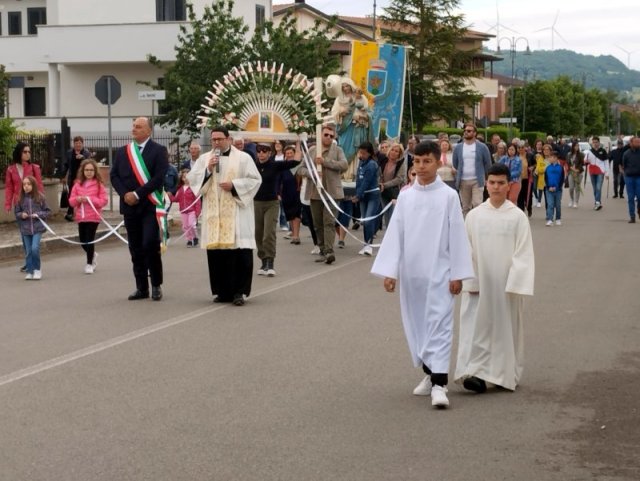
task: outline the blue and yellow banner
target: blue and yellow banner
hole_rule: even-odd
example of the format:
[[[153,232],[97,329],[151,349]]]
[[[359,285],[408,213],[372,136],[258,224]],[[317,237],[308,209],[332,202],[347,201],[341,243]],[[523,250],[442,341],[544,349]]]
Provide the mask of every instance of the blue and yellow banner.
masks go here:
[[[404,46],[389,44],[379,44],[372,42],[354,42],[352,44],[352,54],[351,77],[357,86],[361,88],[369,100],[373,119],[373,134],[377,139],[381,129],[385,129],[387,137],[394,138],[399,138],[403,111],[404,91],[406,71],[406,50]]]

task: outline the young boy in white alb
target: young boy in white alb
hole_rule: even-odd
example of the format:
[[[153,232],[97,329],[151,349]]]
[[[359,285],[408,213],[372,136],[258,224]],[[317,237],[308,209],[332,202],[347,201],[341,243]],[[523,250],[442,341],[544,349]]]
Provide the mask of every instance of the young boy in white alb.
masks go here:
[[[401,307],[401,315],[410,352],[415,365],[423,368],[426,376],[413,392],[417,395],[431,395],[432,405],[439,408],[448,407],[447,389],[453,327],[454,296],[461,292],[462,280],[473,277],[470,249],[457,192],[445,184],[437,175],[441,154],[439,146],[434,142],[422,142],[416,146],[413,159],[413,167],[417,175],[414,184],[408,189],[401,192],[371,272],[384,279],[384,286],[387,292],[394,292],[398,281]]]

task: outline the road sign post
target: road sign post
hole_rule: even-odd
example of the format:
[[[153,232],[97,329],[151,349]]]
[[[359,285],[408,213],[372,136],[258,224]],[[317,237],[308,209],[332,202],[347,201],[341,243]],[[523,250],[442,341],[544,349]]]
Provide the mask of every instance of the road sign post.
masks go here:
[[[95,85],[95,96],[101,103],[107,105],[108,121],[108,159],[109,167],[111,170],[112,162],[112,126],[111,105],[117,101],[121,95],[121,85],[115,77],[110,75],[106,75],[99,78]],[[113,188],[110,182],[110,210],[113,211]]]
[[[155,100],[164,100],[166,97],[166,90],[152,90],[150,91],[138,91],[138,100],[151,100],[151,116],[152,134],[152,138],[155,128],[154,116],[155,108]]]

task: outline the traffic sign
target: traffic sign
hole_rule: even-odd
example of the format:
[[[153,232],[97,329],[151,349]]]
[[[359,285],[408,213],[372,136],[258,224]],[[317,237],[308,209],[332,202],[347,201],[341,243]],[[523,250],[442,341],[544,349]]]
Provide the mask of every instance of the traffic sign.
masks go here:
[[[100,77],[95,85],[95,96],[103,105],[110,105],[115,103],[121,96],[121,85],[115,77],[110,75]]]
[[[499,118],[499,123],[504,124],[512,124],[517,123],[517,118],[515,117],[511,118]]]
[[[153,90],[149,91],[138,91],[138,100],[165,100],[166,96],[166,90]]]

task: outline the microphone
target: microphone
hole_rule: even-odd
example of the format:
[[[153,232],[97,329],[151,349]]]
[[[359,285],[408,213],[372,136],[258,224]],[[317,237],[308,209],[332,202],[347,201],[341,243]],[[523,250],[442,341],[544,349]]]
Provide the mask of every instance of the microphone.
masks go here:
[[[218,162],[215,167],[216,173],[219,173],[220,171],[220,163],[219,165],[220,159],[221,151],[218,147],[214,150],[214,154],[218,160]]]

